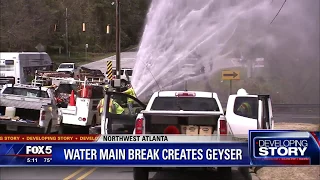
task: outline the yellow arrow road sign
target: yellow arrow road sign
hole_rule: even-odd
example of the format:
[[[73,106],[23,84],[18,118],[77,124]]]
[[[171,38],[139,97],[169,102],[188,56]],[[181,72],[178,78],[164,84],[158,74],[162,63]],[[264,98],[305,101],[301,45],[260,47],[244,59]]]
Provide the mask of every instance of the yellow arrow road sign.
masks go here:
[[[222,73],[222,80],[240,80],[240,71],[230,70],[223,70]]]

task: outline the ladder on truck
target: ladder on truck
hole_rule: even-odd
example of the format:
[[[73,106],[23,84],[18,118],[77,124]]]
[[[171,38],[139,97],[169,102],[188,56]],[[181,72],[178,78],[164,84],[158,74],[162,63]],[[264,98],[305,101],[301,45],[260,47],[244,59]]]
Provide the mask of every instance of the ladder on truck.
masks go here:
[[[52,85],[52,79],[55,78],[61,78],[65,79],[70,78],[70,75],[64,73],[53,71],[40,71],[36,70],[35,74],[35,78],[32,80],[31,84],[34,86],[48,86]]]

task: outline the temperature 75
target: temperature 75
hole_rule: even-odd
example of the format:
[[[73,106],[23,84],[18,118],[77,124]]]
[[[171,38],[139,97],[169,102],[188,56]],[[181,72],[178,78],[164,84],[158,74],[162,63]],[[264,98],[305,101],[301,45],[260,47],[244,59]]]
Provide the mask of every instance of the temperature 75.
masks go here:
[[[48,163],[52,161],[52,158],[44,158],[44,162]]]

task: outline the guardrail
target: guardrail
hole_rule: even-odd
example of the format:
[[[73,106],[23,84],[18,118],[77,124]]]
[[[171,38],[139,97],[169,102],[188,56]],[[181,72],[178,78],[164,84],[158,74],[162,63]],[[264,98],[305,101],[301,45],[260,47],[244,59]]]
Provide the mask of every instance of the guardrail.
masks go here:
[[[320,104],[274,104],[273,102],[272,107],[275,108],[301,108],[320,109]],[[228,104],[225,102],[220,103],[225,107]]]
[[[271,105],[275,108],[308,108],[312,109],[315,108],[320,109],[320,104],[273,104]]]
[[[305,114],[318,114],[320,109],[320,104],[273,104],[273,111],[276,113],[289,113],[294,114],[298,113]]]

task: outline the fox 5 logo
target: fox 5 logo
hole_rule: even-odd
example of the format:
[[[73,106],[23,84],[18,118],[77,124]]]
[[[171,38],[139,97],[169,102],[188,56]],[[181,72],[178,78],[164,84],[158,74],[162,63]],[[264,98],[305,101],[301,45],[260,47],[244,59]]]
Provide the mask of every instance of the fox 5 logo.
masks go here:
[[[26,146],[26,154],[42,155],[51,155],[52,153],[52,146]]]

